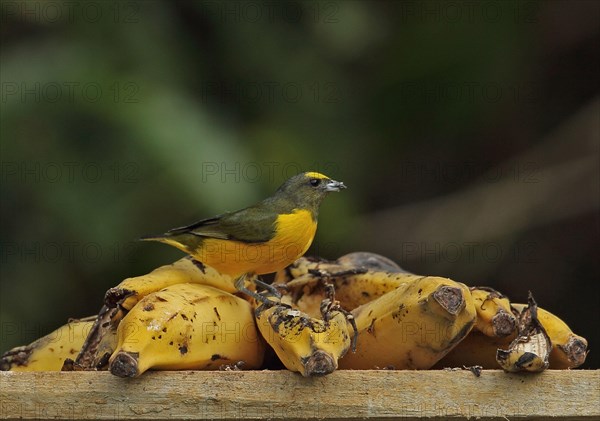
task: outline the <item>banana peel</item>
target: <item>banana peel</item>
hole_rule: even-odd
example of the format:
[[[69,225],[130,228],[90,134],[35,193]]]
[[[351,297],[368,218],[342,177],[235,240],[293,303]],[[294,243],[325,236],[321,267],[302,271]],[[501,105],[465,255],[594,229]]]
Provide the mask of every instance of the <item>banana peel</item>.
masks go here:
[[[537,305],[531,293],[529,293],[528,306],[523,310],[519,316],[518,327],[518,335],[516,339],[512,341],[507,350],[501,349],[497,349],[496,358],[500,366],[507,372],[517,372],[521,371],[534,372],[541,372],[548,368],[551,349],[551,343],[547,333],[538,318],[537,311],[538,313]]]

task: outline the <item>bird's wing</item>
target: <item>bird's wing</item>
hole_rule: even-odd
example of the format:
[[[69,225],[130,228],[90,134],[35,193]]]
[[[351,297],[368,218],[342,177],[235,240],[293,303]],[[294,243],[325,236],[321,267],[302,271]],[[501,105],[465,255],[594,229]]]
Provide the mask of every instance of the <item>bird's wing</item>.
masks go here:
[[[223,214],[215,217],[201,220],[190,225],[171,229],[165,234],[169,236],[174,236],[182,234],[192,234],[200,236],[211,237],[216,238],[229,239],[226,233],[221,231],[218,226]]]
[[[166,233],[170,236],[185,234],[190,234],[203,237],[233,240],[255,243],[268,241],[275,236],[275,223],[277,219],[277,213],[258,207],[250,207],[231,213],[227,213],[211,218],[202,220],[188,226],[172,229]]]

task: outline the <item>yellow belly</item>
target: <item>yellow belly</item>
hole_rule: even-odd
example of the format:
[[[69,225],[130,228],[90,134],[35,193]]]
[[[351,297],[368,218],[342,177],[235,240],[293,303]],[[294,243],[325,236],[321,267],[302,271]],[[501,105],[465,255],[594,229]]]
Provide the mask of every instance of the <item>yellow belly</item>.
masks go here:
[[[266,243],[245,243],[237,241],[208,238],[202,242],[202,246],[193,256],[205,264],[214,268],[220,272],[235,277],[248,273],[265,274],[275,272],[284,268],[302,256],[309,248],[316,232],[317,224],[313,219],[311,213],[305,210],[297,210],[290,214],[281,214],[276,221],[276,235]]]

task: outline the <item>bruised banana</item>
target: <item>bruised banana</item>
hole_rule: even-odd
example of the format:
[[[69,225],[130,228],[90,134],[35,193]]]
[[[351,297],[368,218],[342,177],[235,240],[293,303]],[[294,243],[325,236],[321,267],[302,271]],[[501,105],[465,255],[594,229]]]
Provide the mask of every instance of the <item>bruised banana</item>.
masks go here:
[[[333,285],[337,299],[343,309],[349,311],[378,298],[401,286],[424,277],[412,274],[371,271],[363,273],[347,273],[321,274],[302,286],[307,277],[294,279],[288,285],[288,293],[291,298],[291,302],[299,309],[314,317],[318,316],[320,303],[327,295],[327,285]]]
[[[98,345],[96,352],[92,361],[91,362],[91,367],[96,370],[107,370],[109,359],[115,350],[118,344],[118,335],[117,337],[118,324],[110,324],[100,339]]]
[[[348,311],[373,300],[405,284],[421,278],[421,276],[404,272],[396,265],[388,259],[372,253],[359,252],[343,256],[335,262],[331,262],[303,257],[276,275],[275,283],[285,285],[289,302],[312,317],[318,317],[320,313],[320,302],[327,297],[328,285],[333,285],[337,299],[343,309]],[[381,268],[389,269],[384,272]]]
[[[108,290],[104,300],[107,307],[113,308],[119,305],[129,311],[140,299],[149,294],[175,284],[186,283],[196,283],[211,286],[232,293],[237,291],[234,285],[234,281],[230,276],[221,274],[211,267],[207,266],[188,256],[168,265],[162,266],[145,275],[125,279],[118,285]]]
[[[521,371],[538,372],[544,371],[549,365],[549,357],[551,349],[551,345],[550,340],[544,328],[538,320],[537,311],[537,305],[530,292],[529,297],[528,306],[524,308],[519,315],[518,330],[517,338],[511,342],[507,350],[501,349],[497,349],[496,358],[499,364],[506,372],[517,372]]]
[[[338,360],[346,354],[351,345],[351,335],[348,327],[353,323],[352,317],[340,309],[338,304],[331,300],[327,299],[323,301],[322,310],[322,318],[314,318],[299,310],[280,302],[278,297],[270,297],[268,301],[263,300],[262,304],[255,310],[256,323],[264,339],[273,349],[279,358],[288,370],[301,373],[304,377],[328,375],[338,368]]]
[[[139,301],[120,322],[117,329],[118,344],[109,361],[109,369],[112,374],[122,377],[133,377],[138,376],[150,368],[169,370],[187,369],[208,370],[217,370],[220,365],[237,364],[242,361],[245,369],[260,368],[264,354],[264,346],[257,332],[251,306],[246,300],[210,286],[191,283],[175,284],[146,296]]]
[[[117,345],[117,327],[124,316],[125,312],[121,307],[111,308],[103,306],[96,319],[75,360],[68,358],[65,362],[62,369],[64,371],[93,370],[106,370],[109,358],[114,351]]]
[[[342,256],[334,261],[329,261],[321,258],[305,256],[301,257],[284,269],[278,272],[275,279],[275,283],[286,283],[307,273],[316,271],[337,272],[349,269],[381,271],[399,273],[407,272],[390,259],[379,254],[368,252],[353,252]]]
[[[474,328],[487,336],[494,337],[505,337],[514,333],[517,325],[516,317],[512,314],[512,310],[508,298],[492,288],[484,287],[471,287],[470,289],[474,302],[477,313],[477,322]]]
[[[86,319],[71,321],[45,336],[38,339],[29,345],[17,347],[10,350],[3,354],[0,358],[0,371],[60,371],[66,358],[73,358],[77,355],[94,323],[94,320]]]
[[[394,290],[352,311],[358,328],[358,340],[356,353],[348,353],[339,363],[341,369],[368,369],[389,367],[397,369],[429,369],[466,336],[474,325],[476,320],[476,311],[469,289],[464,285],[445,278],[437,277],[421,277],[409,283],[405,283]]]
[[[544,328],[551,341],[552,349],[550,355],[550,368],[555,369],[574,368],[584,364],[587,354],[587,348],[588,344],[586,339],[578,335],[574,334],[567,324],[562,320],[548,311],[538,307],[537,310],[537,316],[539,321]],[[512,306],[518,313],[522,313],[526,309],[526,304],[517,304],[513,303]]]

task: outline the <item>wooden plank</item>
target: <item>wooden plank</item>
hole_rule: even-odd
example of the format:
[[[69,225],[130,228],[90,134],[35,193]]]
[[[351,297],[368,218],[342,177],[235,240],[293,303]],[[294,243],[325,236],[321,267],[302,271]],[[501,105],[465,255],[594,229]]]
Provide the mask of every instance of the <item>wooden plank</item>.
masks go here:
[[[149,420],[194,419],[349,419],[366,418],[381,419],[399,417],[409,420],[414,419],[540,419],[551,417],[558,419],[600,419],[600,370],[546,371],[540,374],[508,374],[498,370],[484,370],[479,378],[468,371],[338,371],[323,378],[307,378],[285,371],[249,371],[209,372],[191,371],[169,372],[149,372],[136,379],[120,379],[106,372],[74,372],[0,373],[0,419],[117,419],[122,420],[145,419]]]

